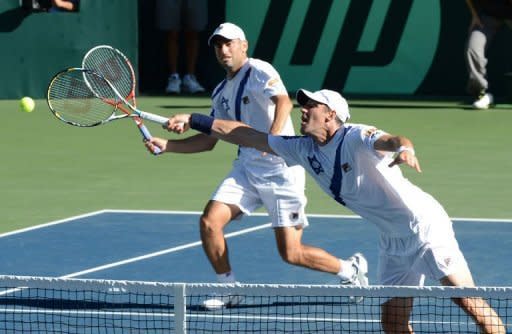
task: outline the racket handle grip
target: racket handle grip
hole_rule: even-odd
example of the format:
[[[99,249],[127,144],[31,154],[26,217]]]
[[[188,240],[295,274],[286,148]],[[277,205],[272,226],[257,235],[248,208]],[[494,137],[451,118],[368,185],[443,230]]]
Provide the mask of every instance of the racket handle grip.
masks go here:
[[[139,111],[139,112],[138,116],[143,119],[147,120],[160,124],[164,126],[167,126],[169,119],[165,117],[160,116],[155,114],[149,113],[143,111]]]
[[[146,141],[150,140],[152,137],[149,131],[144,124],[140,124],[138,127],[141,133]],[[152,151],[153,155],[158,155],[162,153],[160,149],[160,148],[155,146],[153,150]]]

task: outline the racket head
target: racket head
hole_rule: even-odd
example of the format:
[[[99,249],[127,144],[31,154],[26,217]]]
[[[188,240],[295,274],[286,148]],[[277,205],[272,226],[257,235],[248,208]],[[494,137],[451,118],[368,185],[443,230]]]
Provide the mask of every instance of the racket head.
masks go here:
[[[47,103],[52,113],[60,120],[71,125],[83,127],[89,127],[98,125],[107,122],[114,114],[117,108],[123,101],[118,94],[113,86],[102,76],[92,70],[81,68],[69,68],[58,73],[52,78],[48,86],[47,95]]]
[[[82,61],[82,68],[91,69],[104,76],[109,82],[115,86],[118,91],[126,100],[130,102],[132,106],[136,106],[135,92],[136,86],[136,79],[135,72],[131,63],[127,57],[119,50],[109,45],[98,45],[89,50],[85,55]],[[145,140],[149,140],[152,136],[139,117],[134,117],[133,119]],[[130,112],[119,104],[118,109],[127,114]],[[153,154],[160,154],[158,148]]]
[[[128,58],[119,50],[109,45],[98,45],[89,50],[85,55],[82,61],[82,68],[88,69],[92,70],[106,78],[118,91],[127,100],[132,100],[132,104],[135,105],[136,76],[132,65]]]

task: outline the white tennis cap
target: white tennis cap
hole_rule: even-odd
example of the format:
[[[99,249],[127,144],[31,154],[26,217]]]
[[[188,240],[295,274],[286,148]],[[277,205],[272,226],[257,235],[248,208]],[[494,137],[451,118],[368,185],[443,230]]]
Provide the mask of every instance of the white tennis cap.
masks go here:
[[[232,23],[227,22],[219,25],[208,39],[208,45],[211,45],[211,40],[216,36],[221,36],[229,40],[239,39],[245,41],[246,39],[244,32],[241,28],[236,25]]]
[[[325,89],[314,92],[309,91],[304,89],[299,89],[296,94],[296,98],[298,102],[301,106],[306,104],[308,100],[313,100],[320,103],[327,105],[330,109],[335,111],[337,116],[341,121],[345,123],[350,117],[349,109],[347,101],[337,92],[330,90]]]

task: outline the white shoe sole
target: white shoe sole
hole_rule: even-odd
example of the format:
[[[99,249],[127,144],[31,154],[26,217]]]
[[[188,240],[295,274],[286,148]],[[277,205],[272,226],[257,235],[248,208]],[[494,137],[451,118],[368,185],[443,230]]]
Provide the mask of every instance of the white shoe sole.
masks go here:
[[[208,299],[202,302],[204,308],[208,310],[217,310],[225,307],[226,306],[224,302],[222,300],[213,298],[212,299]]]
[[[210,298],[203,301],[202,304],[203,307],[208,310],[217,310],[222,308],[235,306],[240,304],[244,299],[244,297],[239,295],[228,295],[224,296],[217,296],[219,297],[214,296]]]
[[[368,279],[367,275],[368,271],[368,263],[364,256],[360,253],[357,253],[353,256],[358,256],[360,260],[358,267],[359,268],[358,275],[358,281],[360,282],[361,286],[368,286]]]

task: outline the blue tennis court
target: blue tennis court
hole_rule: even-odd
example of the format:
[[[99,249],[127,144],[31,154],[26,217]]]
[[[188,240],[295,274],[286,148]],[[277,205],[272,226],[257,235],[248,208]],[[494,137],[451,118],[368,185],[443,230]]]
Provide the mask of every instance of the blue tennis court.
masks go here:
[[[363,295],[341,294],[336,276],[287,265],[278,256],[272,231],[266,215],[258,214],[231,223],[225,233],[229,240],[231,260],[239,281],[254,284],[240,287],[223,287],[232,293],[244,294],[245,298],[241,305],[214,311],[201,308],[201,303],[212,290],[211,285],[194,283],[213,282],[214,274],[203,253],[199,237],[197,212],[162,212],[102,210],[0,235],[0,245],[4,251],[0,274],[23,276],[44,276],[83,279],[79,281],[63,281],[33,278],[30,285],[24,285],[23,277],[4,278],[0,294],[0,331],[8,333],[26,332],[101,333],[150,332],[154,333],[185,332],[186,327],[190,333],[231,332],[369,332],[380,331],[380,304],[388,298],[378,287],[366,289]],[[454,219],[456,233],[479,286],[512,286],[505,265],[511,254],[511,220]],[[338,256],[345,258],[357,251],[363,252],[370,263],[369,282],[375,282],[377,232],[374,226],[354,216],[310,215],[310,226],[303,235],[305,243],[317,245]],[[476,325],[454,305],[448,295],[434,296],[431,290],[429,295],[416,297],[412,322],[417,332],[476,332]],[[511,298],[499,291],[486,291],[492,299],[491,306],[507,312]],[[127,281],[176,282],[180,283],[144,283]],[[505,327],[512,327],[505,312]],[[434,286],[438,282],[426,282]]]
[[[202,250],[198,229],[198,212],[159,212],[103,210],[0,235],[0,246],[3,251],[3,260],[0,264],[0,273],[9,275],[42,276],[176,282],[215,282],[214,274]],[[230,224],[227,231],[231,262],[239,281],[249,283],[332,284],[338,282],[335,276],[288,265],[281,260],[276,249],[273,232],[269,226],[267,217],[262,214],[243,218]],[[508,274],[508,262],[512,256],[512,220],[474,219],[454,219],[454,225],[459,242],[473,272],[477,286],[512,286],[512,279]],[[310,215],[310,225],[304,233],[304,242],[321,247],[344,259],[357,251],[363,252],[369,261],[369,282],[375,282],[378,237],[376,228],[358,217],[344,216]],[[438,282],[427,282],[434,286]]]

